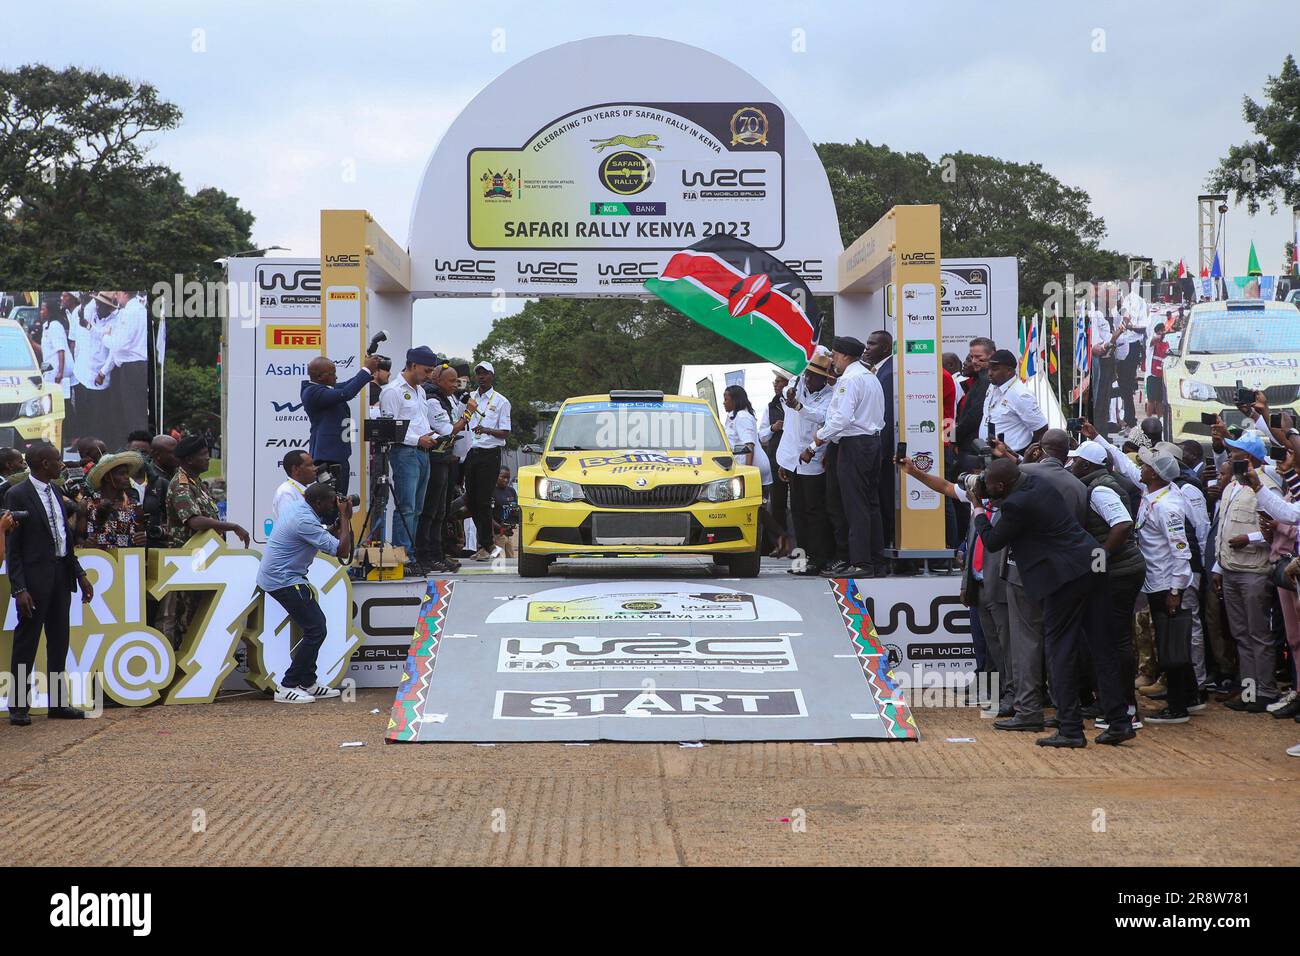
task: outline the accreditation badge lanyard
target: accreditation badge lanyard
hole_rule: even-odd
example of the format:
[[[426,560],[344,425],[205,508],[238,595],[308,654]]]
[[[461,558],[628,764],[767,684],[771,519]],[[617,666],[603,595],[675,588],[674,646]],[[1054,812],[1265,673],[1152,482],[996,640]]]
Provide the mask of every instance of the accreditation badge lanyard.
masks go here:
[[[1156,503],[1168,493],[1173,486],[1168,485],[1148,501],[1144,499],[1144,506],[1136,526],[1135,530],[1141,530],[1145,525],[1151,513],[1155,508]]]
[[[478,425],[482,425],[486,420],[487,414],[491,409],[496,397],[495,389],[492,389],[482,397],[487,397],[487,403],[485,408],[479,407],[476,402],[476,409],[474,415],[478,417]]]

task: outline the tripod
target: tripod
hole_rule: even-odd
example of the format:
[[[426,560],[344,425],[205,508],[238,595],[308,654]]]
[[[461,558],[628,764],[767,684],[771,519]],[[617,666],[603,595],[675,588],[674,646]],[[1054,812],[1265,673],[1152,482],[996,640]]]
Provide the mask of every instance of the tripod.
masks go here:
[[[392,488],[389,476],[389,454],[392,444],[388,442],[372,442],[375,453],[375,465],[370,477],[369,502],[363,521],[363,533],[370,536],[372,527],[371,522],[377,505],[380,517],[385,513]],[[414,550],[415,537],[400,507],[400,502],[394,510],[397,518],[401,523]],[[381,563],[384,555],[384,549],[388,545],[383,534],[378,533]],[[363,578],[374,567],[369,561],[368,555],[362,566]],[[416,563],[413,553],[408,555],[408,563]]]

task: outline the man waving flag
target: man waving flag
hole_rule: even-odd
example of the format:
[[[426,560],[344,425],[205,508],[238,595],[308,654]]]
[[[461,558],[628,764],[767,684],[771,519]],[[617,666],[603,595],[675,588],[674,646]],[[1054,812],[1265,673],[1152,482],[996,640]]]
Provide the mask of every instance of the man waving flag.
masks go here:
[[[645,281],[645,288],[688,317],[793,374],[799,375],[812,355],[820,333],[820,317],[807,284],[782,262],[747,242],[729,235],[711,236],[672,256],[660,277]]]

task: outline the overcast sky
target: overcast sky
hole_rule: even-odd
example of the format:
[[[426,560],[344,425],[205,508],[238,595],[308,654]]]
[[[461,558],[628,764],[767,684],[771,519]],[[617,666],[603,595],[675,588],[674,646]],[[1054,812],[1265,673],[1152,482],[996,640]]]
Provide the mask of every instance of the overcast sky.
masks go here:
[[[1262,98],[1262,84],[1299,45],[1293,3],[1007,3],[729,2],[584,3],[559,1],[474,4],[438,2],[104,2],[16,3],[7,0],[0,61],[7,67],[31,61],[102,69],[152,83],[184,112],[184,125],[160,138],[154,155],[180,172],[189,188],[220,186],[256,215],[255,241],[289,247],[293,255],[317,256],[320,208],[366,208],[398,242],[405,242],[410,208],[424,164],[444,129],[474,94],[506,68],[539,51],[569,40],[617,32],[662,36],[702,46],[742,67],[773,91],[814,142],[862,139],[937,157],[958,149],[1043,165],[1066,183],[1085,189],[1108,226],[1107,247],[1196,264],[1196,197],[1225,148],[1251,136],[1241,117],[1242,95]],[[1265,272],[1277,271],[1291,227],[1290,211],[1248,218],[1243,205],[1227,216],[1228,270],[1239,273],[1253,237]],[[419,305],[417,332],[428,330],[438,348],[465,355],[491,325],[487,304],[424,302]],[[806,53],[791,50],[795,29],[805,31]],[[505,52],[491,50],[496,29],[505,30]]]

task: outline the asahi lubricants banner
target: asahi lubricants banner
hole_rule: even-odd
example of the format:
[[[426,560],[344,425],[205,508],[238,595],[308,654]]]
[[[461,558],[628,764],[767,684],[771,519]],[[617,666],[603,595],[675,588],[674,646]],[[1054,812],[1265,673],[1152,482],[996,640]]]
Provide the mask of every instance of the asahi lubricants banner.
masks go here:
[[[687,104],[614,104],[588,108],[549,122],[528,142],[509,148],[476,148],[467,157],[469,242],[475,250],[565,251],[582,249],[675,251],[714,234],[733,234],[767,250],[781,246],[784,227],[784,116],[774,103],[695,103]],[[535,269],[519,277],[522,283],[562,285],[577,278]]]
[[[317,261],[233,259],[230,264],[229,322],[227,328],[223,369],[227,378],[223,389],[225,406],[224,451],[228,518],[247,528],[255,543],[266,543],[271,527],[270,505],[276,488],[286,478],[280,462],[288,450],[308,447],[310,425],[300,397],[301,384],[307,377],[306,364],[321,353],[320,269]]]

